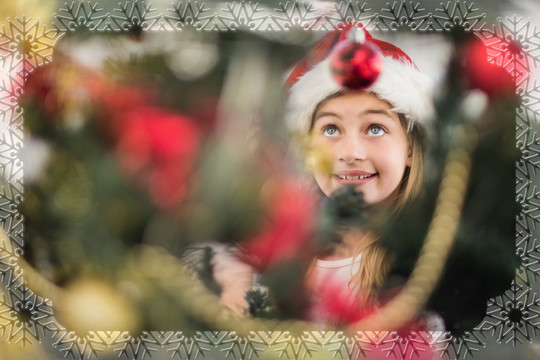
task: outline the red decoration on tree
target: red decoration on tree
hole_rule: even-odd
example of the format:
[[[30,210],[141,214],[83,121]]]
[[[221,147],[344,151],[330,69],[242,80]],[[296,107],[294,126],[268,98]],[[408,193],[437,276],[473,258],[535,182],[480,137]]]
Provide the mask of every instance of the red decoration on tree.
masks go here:
[[[152,201],[156,206],[163,210],[172,209],[183,201],[188,189],[188,184],[194,169],[197,153],[199,148],[200,130],[192,119],[157,106],[147,105],[136,106],[122,114],[119,120],[123,125],[123,130],[116,135],[116,151],[121,168],[129,175],[134,177],[141,187],[147,187]]]
[[[490,97],[507,97],[515,94],[515,83],[510,74],[504,68],[488,62],[488,56],[486,46],[478,37],[474,36],[465,44],[464,51],[464,73],[468,82],[468,87],[478,89],[484,92]]]
[[[314,195],[308,190],[300,188],[297,184],[290,181],[284,181],[271,190],[272,194],[269,204],[269,211],[266,222],[260,232],[245,242],[243,260],[254,267],[260,272],[287,261],[305,259],[313,255],[310,245],[313,239],[315,211]]]
[[[365,33],[363,29],[354,28],[349,33],[346,39],[338,43],[332,51],[329,58],[331,71],[334,80],[342,86],[354,90],[359,90],[364,89],[370,86],[375,82],[382,70],[384,65],[382,57],[377,47],[370,43],[365,41]]]

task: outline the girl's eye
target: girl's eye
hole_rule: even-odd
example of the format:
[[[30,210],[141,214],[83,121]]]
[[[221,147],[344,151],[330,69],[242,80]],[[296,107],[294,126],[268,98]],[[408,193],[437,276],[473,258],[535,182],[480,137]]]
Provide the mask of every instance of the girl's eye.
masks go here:
[[[322,130],[323,135],[329,137],[334,137],[339,135],[339,131],[337,127],[334,125],[326,125]]]
[[[386,131],[382,126],[378,125],[371,125],[368,129],[368,135],[376,137],[382,136],[382,135],[386,134]]]

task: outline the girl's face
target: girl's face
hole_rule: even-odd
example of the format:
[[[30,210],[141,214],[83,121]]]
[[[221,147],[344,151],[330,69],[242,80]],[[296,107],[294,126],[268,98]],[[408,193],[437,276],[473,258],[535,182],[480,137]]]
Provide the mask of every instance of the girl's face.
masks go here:
[[[328,196],[342,186],[353,184],[362,193],[366,202],[372,204],[393,199],[403,178],[406,167],[411,165],[411,156],[407,133],[396,113],[390,110],[392,106],[365,91],[345,94],[321,103],[316,111],[311,129],[312,143],[315,150],[324,152],[330,156],[330,166],[323,170],[323,166],[316,166],[314,172],[315,180],[323,192]]]

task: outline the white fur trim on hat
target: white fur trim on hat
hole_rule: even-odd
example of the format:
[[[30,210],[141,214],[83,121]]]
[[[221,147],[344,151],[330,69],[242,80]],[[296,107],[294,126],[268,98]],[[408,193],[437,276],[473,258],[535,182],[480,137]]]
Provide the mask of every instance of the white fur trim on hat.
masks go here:
[[[428,128],[434,114],[434,108],[432,98],[432,82],[413,65],[407,61],[402,62],[391,57],[384,57],[384,67],[379,77],[372,86],[366,89],[367,92],[373,93],[379,98],[388,102],[392,107],[393,111],[404,114],[409,122],[409,126],[417,122]],[[312,117],[318,104],[330,96],[335,94],[344,88],[332,79],[328,58],[316,65],[299,79],[291,88],[287,103],[286,120],[287,125],[291,131],[306,134],[310,129]]]

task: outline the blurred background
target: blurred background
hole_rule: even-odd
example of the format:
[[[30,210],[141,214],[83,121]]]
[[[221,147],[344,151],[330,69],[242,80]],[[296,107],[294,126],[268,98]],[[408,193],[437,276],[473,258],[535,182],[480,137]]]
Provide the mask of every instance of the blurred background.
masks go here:
[[[86,1],[0,0],[0,153],[2,177],[2,223],[6,236],[1,237],[0,359],[117,358],[248,358],[354,356],[356,350],[376,345],[384,357],[403,359],[407,346],[423,351],[433,342],[441,358],[534,359],[540,357],[538,281],[540,247],[537,243],[539,199],[537,119],[539,110],[540,6],[536,1],[398,1],[387,4],[379,1],[351,2],[307,1],[297,8],[293,3],[258,2]],[[523,105],[516,115],[516,140],[521,156],[516,173],[516,194],[522,206],[517,221],[517,251],[522,263],[510,290],[489,303],[487,317],[476,330],[451,337],[431,335],[421,340],[396,337],[354,338],[357,348],[338,337],[328,339],[285,333],[275,335],[226,332],[206,333],[199,331],[221,329],[209,320],[215,313],[187,312],[179,306],[187,289],[200,294],[183,281],[178,261],[188,246],[211,240],[234,245],[260,235],[263,219],[271,216],[274,228],[285,227],[279,201],[296,203],[304,216],[292,219],[298,223],[309,222],[309,193],[294,191],[284,179],[296,177],[296,165],[282,160],[288,152],[288,135],[281,123],[284,97],[281,84],[283,76],[328,29],[349,16],[371,24],[375,36],[397,44],[443,89],[453,50],[452,38],[429,28],[451,30],[458,25],[475,28],[488,48],[487,60],[505,68],[511,75]],[[219,295],[219,286],[210,275],[212,263],[203,257],[197,272],[207,288]],[[484,84],[483,92],[498,91],[500,85]],[[17,261],[23,251],[30,268]],[[507,56],[512,40],[519,49]],[[279,252],[264,265],[281,260]],[[302,31],[302,24],[309,24],[314,31]],[[290,235],[300,239],[305,235],[296,233]]]

